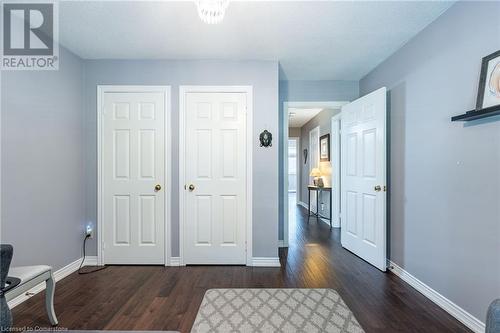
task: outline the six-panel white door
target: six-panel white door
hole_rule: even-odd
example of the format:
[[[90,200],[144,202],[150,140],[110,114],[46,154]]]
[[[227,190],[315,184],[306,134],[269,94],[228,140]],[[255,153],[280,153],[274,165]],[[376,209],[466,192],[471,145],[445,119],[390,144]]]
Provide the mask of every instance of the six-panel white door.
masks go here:
[[[102,200],[103,253],[104,264],[164,264],[165,190],[165,94],[160,92],[104,92],[103,97],[102,134]]]
[[[246,264],[246,259],[246,160],[246,93],[194,93],[188,92],[185,97],[185,185],[185,197],[184,264]]]
[[[341,183],[341,238],[342,246],[356,254],[382,271],[386,271],[386,136],[386,88],[382,88],[342,107],[341,136]]]

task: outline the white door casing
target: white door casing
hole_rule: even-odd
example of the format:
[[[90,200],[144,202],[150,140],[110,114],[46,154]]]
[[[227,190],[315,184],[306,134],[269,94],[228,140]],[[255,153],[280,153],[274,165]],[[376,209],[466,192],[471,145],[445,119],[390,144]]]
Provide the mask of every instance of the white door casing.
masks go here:
[[[310,174],[313,168],[320,168],[319,138],[320,134],[320,127],[318,126],[309,131],[309,152],[308,156],[309,170],[309,174],[306,176],[310,179],[309,184],[313,184],[314,177],[311,177]],[[317,191],[310,191],[310,205],[311,211],[316,213],[318,208],[316,206],[316,201]]]
[[[247,203],[247,169],[252,167],[247,162],[247,111],[248,94],[244,92],[226,92],[222,86],[218,92],[205,92],[187,91],[181,92],[183,101],[181,115],[184,119],[184,132],[181,147],[181,160],[184,160],[182,183],[185,188],[181,190],[183,230],[183,264],[247,264],[247,210],[252,208]]]
[[[332,226],[336,228],[340,227],[340,208],[341,202],[340,197],[340,193],[341,184],[340,179],[341,171],[340,167],[341,163],[341,157],[340,153],[341,143],[340,145],[341,137],[340,133],[341,119],[341,113],[340,113],[332,117],[331,124],[331,142],[332,174],[332,193],[331,191],[332,199]]]
[[[359,256],[382,271],[386,271],[386,194],[385,190],[386,182],[386,88],[384,87],[342,107],[341,136],[341,154],[342,158],[341,167],[341,238],[342,246]]]
[[[98,90],[99,152],[99,198],[98,203],[99,219],[98,223],[100,252],[99,264],[166,264],[167,251],[165,246],[170,244],[166,241],[167,193],[167,142],[166,137],[168,87],[99,86]],[[158,184],[162,189],[155,188]]]

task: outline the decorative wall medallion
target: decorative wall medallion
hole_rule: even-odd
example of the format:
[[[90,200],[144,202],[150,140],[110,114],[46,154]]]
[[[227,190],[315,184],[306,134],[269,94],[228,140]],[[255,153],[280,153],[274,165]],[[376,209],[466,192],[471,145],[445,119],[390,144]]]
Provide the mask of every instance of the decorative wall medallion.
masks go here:
[[[259,135],[260,145],[262,147],[272,147],[272,134],[266,130],[265,130]]]

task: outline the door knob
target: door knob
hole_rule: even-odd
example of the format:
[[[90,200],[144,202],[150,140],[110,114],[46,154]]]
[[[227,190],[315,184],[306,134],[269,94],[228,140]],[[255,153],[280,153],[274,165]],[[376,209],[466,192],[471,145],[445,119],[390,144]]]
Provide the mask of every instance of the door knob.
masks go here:
[[[158,184],[155,186],[155,191],[160,191],[162,187],[160,186],[162,185]]]
[[[189,188],[189,191],[193,191],[195,188],[196,187],[192,184],[190,184],[188,188]]]
[[[381,187],[380,185],[376,185],[374,188],[374,189],[376,192],[380,192],[382,188]]]

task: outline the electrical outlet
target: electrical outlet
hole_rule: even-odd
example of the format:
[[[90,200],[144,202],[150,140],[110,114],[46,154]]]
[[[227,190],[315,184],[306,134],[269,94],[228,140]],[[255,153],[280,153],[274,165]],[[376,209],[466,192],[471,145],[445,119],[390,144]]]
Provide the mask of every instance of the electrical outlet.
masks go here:
[[[86,227],[86,230],[85,235],[90,238],[93,238],[94,234],[94,230],[92,225],[90,224],[89,223]]]

